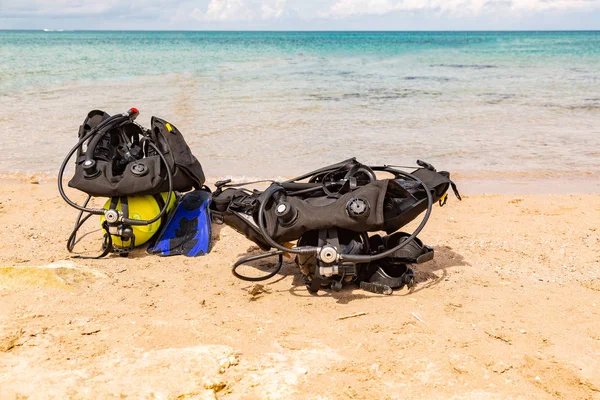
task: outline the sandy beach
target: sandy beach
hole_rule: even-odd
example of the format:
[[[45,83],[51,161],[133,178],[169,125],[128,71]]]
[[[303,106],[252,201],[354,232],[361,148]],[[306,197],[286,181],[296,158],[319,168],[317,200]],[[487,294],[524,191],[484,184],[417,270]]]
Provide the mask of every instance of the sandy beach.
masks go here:
[[[0,400],[43,399],[224,399],[236,400],[532,399],[600,399],[600,0],[467,0],[463,1],[389,0],[230,0],[182,1],[0,0],[0,133],[0,329]],[[311,296],[292,257],[286,259],[279,275],[259,284],[234,278],[230,269],[239,258],[260,253],[257,246],[229,227],[213,224],[213,251],[200,258],[152,256],[143,245],[126,258],[113,255],[102,259],[73,258],[101,254],[102,233],[97,216],[82,228],[74,254],[65,247],[78,213],[59,196],[56,179],[63,158],[91,126],[87,117],[93,109],[126,116],[158,135],[152,118],[159,117],[171,149],[164,154],[184,161],[175,171],[194,169],[196,187],[229,178],[235,183],[268,179],[279,181],[352,157],[369,166],[388,165],[412,171],[419,159],[450,173],[464,197],[461,203],[450,193],[446,207],[436,206],[419,239],[436,250],[434,260],[415,266],[416,287],[380,296],[349,285],[339,292],[324,289]],[[113,183],[128,168],[142,180],[120,186],[118,195],[156,177],[132,161],[155,151],[137,137],[138,128],[109,130],[104,126],[102,135],[81,144],[99,164],[80,158],[88,170],[109,171]],[[346,202],[346,216],[355,204],[356,227],[384,202],[360,204],[358,196]],[[242,267],[242,274],[264,275],[272,260]],[[179,132],[203,167],[201,172],[178,139]],[[65,181],[73,176],[74,158],[66,163]],[[81,204],[85,194],[69,189],[69,197]],[[174,173],[175,186],[186,187],[181,173]],[[107,198],[99,198],[89,205],[100,208]],[[401,230],[412,232],[420,218]]]
[[[0,399],[26,398],[287,399],[507,399],[600,399],[600,196],[593,194],[537,194],[467,195],[461,203],[451,197],[446,207],[436,208],[420,239],[436,248],[434,261],[417,266],[418,286],[410,293],[406,289],[384,297],[348,287],[338,294],[323,290],[316,296],[309,295],[291,258],[278,276],[260,287],[235,279],[229,271],[233,262],[256,247],[227,226],[214,231],[214,249],[208,256],[196,258],[149,256],[141,249],[128,258],[110,257],[99,260],[73,260],[64,245],[77,213],[62,202],[54,184],[1,183],[0,213],[3,223],[0,257]],[[101,244],[95,221],[76,249],[93,256]]]

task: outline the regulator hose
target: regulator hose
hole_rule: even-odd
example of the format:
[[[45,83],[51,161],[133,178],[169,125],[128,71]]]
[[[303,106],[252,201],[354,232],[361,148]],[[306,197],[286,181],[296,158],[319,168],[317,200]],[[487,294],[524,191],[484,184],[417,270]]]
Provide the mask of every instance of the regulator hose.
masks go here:
[[[78,231],[81,227],[93,214],[89,213],[82,219],[84,211],[80,211],[77,218],[75,223],[74,228],[67,242],[67,250],[71,253],[76,243],[77,235]],[[91,198],[89,194],[82,207],[86,207]]]
[[[96,134],[110,123],[112,125],[116,123],[115,121],[122,122],[119,120],[126,118],[122,114],[118,114],[103,121],[94,128],[87,134],[79,140],[77,144],[70,150],[61,165],[58,175],[58,189],[60,194],[64,201],[74,208],[81,211],[97,215],[104,215],[104,209],[87,208],[84,206],[80,206],[68,198],[64,190],[62,179],[68,162],[76,151],[91,137]]]
[[[123,218],[123,222],[130,225],[148,225],[153,223],[160,219],[166,212],[170,203],[173,193],[173,189],[172,174],[164,156],[162,152],[158,148],[149,138],[144,136],[141,140],[141,143],[147,141],[150,146],[155,150],[163,162],[165,166],[167,172],[168,186],[169,188],[167,198],[164,205],[160,211],[155,217],[150,220],[138,220],[127,218]]]
[[[233,265],[232,270],[232,274],[241,280],[253,282],[262,281],[269,279],[277,274],[281,270],[283,263],[283,251],[278,250],[262,254],[245,257],[240,259]],[[259,277],[249,277],[241,274],[236,271],[238,267],[249,262],[273,256],[278,255],[278,262],[272,271],[266,275]]]
[[[273,240],[267,232],[264,223],[264,212],[266,205],[271,198],[276,193],[280,191],[285,191],[284,188],[278,185],[272,185],[268,188],[267,188],[263,194],[265,196],[263,202],[260,204],[258,214],[258,226],[261,233],[268,244],[277,249],[283,251],[287,253],[300,254],[312,254],[317,252],[317,247],[311,246],[303,247],[287,248],[279,244]]]
[[[405,239],[396,246],[381,253],[374,255],[347,255],[341,254],[340,256],[342,260],[359,263],[375,261],[389,256],[391,255],[405,246],[414,239],[423,229],[431,215],[433,204],[434,204],[433,197],[430,190],[422,180],[412,174],[390,168],[385,168],[384,171],[412,179],[418,183],[425,191],[427,198],[427,208],[424,216],[420,223],[410,236]]]

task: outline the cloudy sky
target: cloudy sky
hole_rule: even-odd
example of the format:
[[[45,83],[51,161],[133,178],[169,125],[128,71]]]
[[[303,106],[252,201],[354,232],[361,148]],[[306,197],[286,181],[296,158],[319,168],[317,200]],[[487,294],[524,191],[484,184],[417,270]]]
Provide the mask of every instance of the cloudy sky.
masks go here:
[[[600,0],[0,0],[0,29],[87,29],[178,30],[485,30],[600,29]]]

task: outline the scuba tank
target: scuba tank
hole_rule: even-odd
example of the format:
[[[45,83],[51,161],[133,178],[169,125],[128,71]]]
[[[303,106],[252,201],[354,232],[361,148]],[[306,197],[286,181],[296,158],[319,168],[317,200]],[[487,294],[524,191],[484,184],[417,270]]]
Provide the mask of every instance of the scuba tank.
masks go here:
[[[130,218],[137,220],[149,220],[158,214],[165,203],[168,193],[161,193],[159,199],[155,196],[150,195],[128,196],[127,201]],[[160,229],[164,223],[165,217],[160,220],[146,225],[135,225],[131,226],[131,232],[121,232],[125,235],[111,234],[114,248],[127,249],[132,245],[132,239],[136,240],[134,246],[139,246],[149,241]],[[176,197],[172,195],[170,203],[167,206],[167,213],[169,215],[177,202]],[[120,198],[114,208],[119,212],[123,211]],[[111,198],[104,204],[103,209],[107,210],[111,209]],[[103,214],[100,218],[100,227],[106,222],[106,218]]]

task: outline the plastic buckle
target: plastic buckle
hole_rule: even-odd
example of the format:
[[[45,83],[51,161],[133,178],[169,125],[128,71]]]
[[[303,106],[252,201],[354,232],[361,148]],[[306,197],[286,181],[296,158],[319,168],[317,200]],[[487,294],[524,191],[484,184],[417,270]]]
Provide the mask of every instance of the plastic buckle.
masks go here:
[[[419,165],[419,166],[435,172],[436,171],[434,167],[430,164],[421,160],[417,160],[417,165]]]
[[[240,199],[232,201],[231,206],[242,209],[246,209],[248,207],[254,207],[256,204],[258,200],[254,197],[249,196],[245,196]]]
[[[439,200],[439,204],[441,208],[442,207],[446,204],[448,197],[448,192],[445,192]]]
[[[231,183],[232,180],[230,179],[224,179],[226,180],[222,180],[215,182],[215,186],[218,188],[220,188],[225,185],[229,183]]]

